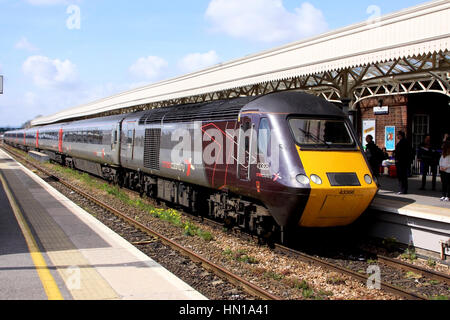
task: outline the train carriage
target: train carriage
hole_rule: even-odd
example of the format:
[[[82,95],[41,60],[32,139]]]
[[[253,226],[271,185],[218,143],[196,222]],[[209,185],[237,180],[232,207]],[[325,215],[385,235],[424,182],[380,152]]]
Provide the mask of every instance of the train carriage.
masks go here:
[[[66,156],[66,163],[70,166],[113,181],[117,175],[117,170],[120,166],[120,143],[119,139],[120,137],[121,123],[124,116],[111,116],[99,118],[79,121],[64,124],[62,128],[63,132],[62,141],[62,151]]]

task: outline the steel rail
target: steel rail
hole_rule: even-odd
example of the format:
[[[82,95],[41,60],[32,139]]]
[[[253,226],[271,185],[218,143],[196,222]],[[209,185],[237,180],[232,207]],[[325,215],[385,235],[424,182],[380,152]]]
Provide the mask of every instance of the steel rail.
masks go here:
[[[450,286],[450,276],[446,275],[446,274],[431,270],[418,266],[399,260],[380,255],[377,254],[377,260],[380,262],[392,267],[403,269],[408,271],[417,272],[421,273],[421,275],[428,277],[428,278],[444,282]]]
[[[369,276],[358,273],[348,269],[328,262],[321,259],[304,253],[281,245],[279,244],[275,244],[275,250],[290,255],[292,255],[298,258],[302,261],[314,264],[325,268],[331,270],[347,275],[365,284],[368,282]],[[417,294],[392,285],[381,281],[381,290],[394,294],[409,300],[427,300],[427,298],[423,296]]]

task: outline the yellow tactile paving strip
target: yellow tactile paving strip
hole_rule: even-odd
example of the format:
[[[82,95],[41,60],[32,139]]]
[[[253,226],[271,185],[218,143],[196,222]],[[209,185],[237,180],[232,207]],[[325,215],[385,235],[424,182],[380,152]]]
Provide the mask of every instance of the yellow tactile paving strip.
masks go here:
[[[12,162],[0,162],[0,168],[25,218],[33,231],[35,237],[44,251],[47,255],[65,283],[67,288],[75,300],[89,300],[120,299],[118,295],[80,252],[70,240],[59,226],[49,215],[39,202],[34,198],[43,190],[35,189],[30,189],[24,182],[32,183],[32,180],[18,168],[16,164]]]
[[[37,244],[25,219],[9,187],[0,170],[0,182],[7,196],[16,219],[26,241],[30,254],[43,287],[48,299],[51,300],[62,300],[64,299],[54,279],[44,258],[39,249]]]

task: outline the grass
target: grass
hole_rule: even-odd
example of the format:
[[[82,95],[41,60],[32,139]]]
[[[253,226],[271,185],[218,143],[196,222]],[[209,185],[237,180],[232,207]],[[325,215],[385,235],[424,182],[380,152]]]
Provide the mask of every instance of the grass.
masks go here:
[[[230,256],[234,253],[233,252],[230,248],[225,249],[222,253],[222,255],[229,256]]]
[[[430,258],[428,258],[427,263],[428,266],[431,267],[435,267],[436,265],[436,261]]]
[[[189,236],[197,236],[203,239],[204,241],[209,242],[213,240],[213,235],[209,231],[205,231],[189,221],[183,221],[181,214],[177,210],[171,209],[167,209],[157,208],[145,202],[141,199],[131,199],[128,194],[116,186],[112,186],[107,184],[103,184],[100,188],[121,201],[121,202],[149,213],[152,216],[159,219],[170,223],[171,224],[184,230],[184,235]]]
[[[416,256],[415,249],[413,248],[407,248],[403,254],[400,256],[404,259],[413,261],[417,259],[417,254]]]
[[[382,243],[385,248],[389,251],[391,251],[393,250],[397,247],[398,243],[397,239],[393,237],[386,237],[388,238],[383,239]]]
[[[230,259],[233,259],[239,262],[250,264],[257,264],[260,262],[254,257],[249,255],[246,250],[242,250],[242,249],[236,251],[232,251],[229,247],[222,252],[222,255],[226,256]]]
[[[317,300],[323,299],[328,296],[334,295],[333,294],[333,293],[328,291],[320,290],[315,296],[313,288],[310,285],[306,280],[301,280],[295,279],[291,282],[291,286],[296,289],[301,290],[303,298],[308,299],[319,299]]]
[[[330,276],[332,277],[328,277],[326,281],[328,284],[337,285],[345,284],[345,279],[342,278],[338,276]]]
[[[283,280],[285,276],[281,274],[275,273],[277,272],[268,271],[263,275],[267,278],[268,278],[278,281]]]
[[[183,229],[186,236],[197,236],[203,239],[204,241],[209,242],[213,240],[213,236],[211,233],[200,228],[191,222],[183,220],[181,215],[177,210],[157,208],[152,205],[147,203],[140,198],[136,199],[131,198],[128,193],[116,186],[101,182],[101,181],[91,177],[89,174],[80,172],[70,168],[55,165],[51,167],[60,174],[76,179],[88,186],[95,189],[99,189],[116,198],[124,204],[138,209],[148,213],[149,214],[154,217],[167,222],[175,226]]]
[[[411,279],[418,279],[422,278],[422,275],[415,273],[411,271],[410,271],[406,273],[406,278]]]
[[[431,296],[430,299],[433,300],[449,300],[449,296],[445,295],[434,295],[436,296]]]

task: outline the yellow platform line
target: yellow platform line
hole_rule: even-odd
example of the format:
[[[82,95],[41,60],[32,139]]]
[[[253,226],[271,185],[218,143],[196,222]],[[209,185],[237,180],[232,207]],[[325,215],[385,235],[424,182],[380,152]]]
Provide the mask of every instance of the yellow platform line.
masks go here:
[[[46,294],[49,300],[64,300],[64,299],[43,257],[27,223],[26,222],[20,209],[3,175],[0,170],[0,179],[10,203],[16,219],[23,234],[29,250],[32,259]]]

